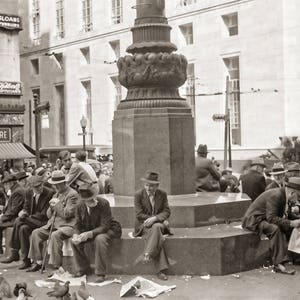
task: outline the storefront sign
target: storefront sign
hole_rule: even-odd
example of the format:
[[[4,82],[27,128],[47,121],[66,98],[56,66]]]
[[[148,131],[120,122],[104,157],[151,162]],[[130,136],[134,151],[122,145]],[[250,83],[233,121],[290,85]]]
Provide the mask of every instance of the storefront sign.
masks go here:
[[[22,29],[21,24],[21,19],[19,16],[11,15],[1,14],[0,12],[0,27],[11,30],[20,30]]]
[[[0,128],[0,142],[10,142],[11,140],[11,129],[9,128]]]
[[[21,82],[16,82],[0,81],[0,95],[22,95],[21,86]]]

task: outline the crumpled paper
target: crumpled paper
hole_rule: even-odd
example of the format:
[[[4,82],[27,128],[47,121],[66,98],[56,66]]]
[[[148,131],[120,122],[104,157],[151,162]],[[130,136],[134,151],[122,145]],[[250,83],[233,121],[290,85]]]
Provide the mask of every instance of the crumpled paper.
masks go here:
[[[101,283],[92,282],[86,283],[91,286],[96,286],[100,287],[108,285],[114,283],[122,284],[122,281],[118,279],[114,278],[116,279],[110,280],[108,280]]]
[[[128,296],[130,295],[134,295],[134,294],[138,297],[145,297],[154,298],[158,296],[159,294],[168,292],[176,288],[176,285],[168,286],[166,286],[160,285],[152,281],[146,279],[142,277],[138,276],[132,280],[122,286],[120,293],[120,297]]]

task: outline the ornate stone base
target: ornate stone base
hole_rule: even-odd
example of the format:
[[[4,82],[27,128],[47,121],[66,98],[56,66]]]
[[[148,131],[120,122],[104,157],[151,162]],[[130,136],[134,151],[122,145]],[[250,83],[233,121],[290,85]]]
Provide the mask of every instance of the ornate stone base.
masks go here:
[[[128,196],[133,195],[136,190],[142,187],[141,179],[147,170],[152,170],[160,173],[161,182],[160,186],[170,195],[187,194],[194,193],[195,189],[194,182],[194,167],[195,163],[194,142],[194,125],[190,108],[161,108],[143,109],[139,109],[129,109],[119,110],[115,112],[113,123],[114,174],[114,194],[119,195]]]

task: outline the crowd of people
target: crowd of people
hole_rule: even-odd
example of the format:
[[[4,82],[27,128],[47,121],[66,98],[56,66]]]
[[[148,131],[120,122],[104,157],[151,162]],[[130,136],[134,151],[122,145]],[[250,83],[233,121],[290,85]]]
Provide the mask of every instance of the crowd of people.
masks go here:
[[[100,168],[86,162],[86,151],[77,151],[73,160],[69,151],[62,151],[56,164],[52,170],[46,165],[33,169],[30,174],[24,170],[17,172],[7,172],[2,179],[3,193],[2,211],[0,217],[0,254],[3,254],[3,246],[10,250],[9,255],[1,259],[0,262],[6,264],[22,260],[19,269],[28,272],[44,271],[47,254],[49,257],[48,265],[53,269],[58,269],[62,266],[63,244],[66,239],[71,241],[75,271],[73,275],[79,277],[91,273],[90,260],[87,249],[93,249],[95,266],[94,272],[98,277],[97,282],[104,282],[106,275],[109,248],[112,240],[121,238],[122,230],[120,223],[112,217],[110,203],[100,194],[113,192],[111,174],[113,167],[112,161]],[[136,263],[155,263],[157,268],[157,275],[160,280],[168,280],[165,271],[168,267],[168,260],[163,247],[164,234],[169,232],[168,220],[170,212],[166,193],[158,188],[159,184],[158,172],[147,172],[145,177],[141,179],[144,184],[144,188],[136,192],[135,198],[136,216],[134,236],[145,236],[145,248],[143,253],[136,259]],[[13,228],[10,241],[3,239],[3,231],[9,227]]]

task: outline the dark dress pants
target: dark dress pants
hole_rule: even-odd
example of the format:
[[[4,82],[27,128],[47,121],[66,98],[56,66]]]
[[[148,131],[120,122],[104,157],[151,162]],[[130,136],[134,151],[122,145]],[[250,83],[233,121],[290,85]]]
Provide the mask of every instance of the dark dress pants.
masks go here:
[[[107,265],[108,250],[112,240],[111,235],[107,233],[103,233],[96,236],[93,240],[89,240],[85,242],[78,244],[73,244],[72,242],[73,255],[75,266],[76,272],[81,272],[85,273],[89,270],[90,266],[90,261],[87,255],[87,252],[94,253],[91,251],[92,247],[91,243],[94,243],[95,249],[95,275],[106,275]]]
[[[266,221],[262,221],[259,225],[258,227],[260,234],[264,234],[269,238],[270,242],[270,246],[272,261],[274,265],[276,265],[288,261],[288,252],[287,235],[291,233],[289,232],[284,232],[275,224],[271,224]]]
[[[168,269],[169,265],[168,259],[165,251],[163,243],[164,243],[164,239],[163,234],[164,234],[166,230],[166,226],[164,224],[160,223],[155,223],[149,228],[144,228],[143,231],[143,236],[145,240],[145,244],[144,253],[148,253],[149,254],[151,258],[153,258],[157,269],[160,271],[167,269]]]

